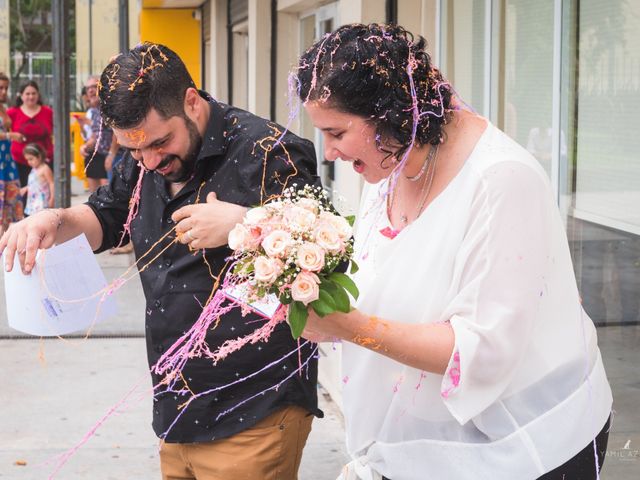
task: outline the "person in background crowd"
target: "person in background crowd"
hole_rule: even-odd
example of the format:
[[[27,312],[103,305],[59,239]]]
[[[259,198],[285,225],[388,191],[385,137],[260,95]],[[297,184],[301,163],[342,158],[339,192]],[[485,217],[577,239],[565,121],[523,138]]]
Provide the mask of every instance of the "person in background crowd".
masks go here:
[[[352,24],[326,35],[302,55],[293,79],[312,123],[323,133],[326,159],[348,162],[367,184],[363,193],[356,235],[355,258],[360,268],[353,277],[361,291],[354,310],[319,317],[311,308],[304,337],[342,339],[343,398],[348,450],[354,460],[343,470],[343,478],[407,480],[438,479],[472,480],[559,479],[596,480],[605,457],[611,416],[612,395],[598,347],[595,326],[581,305],[565,230],[547,174],[532,155],[483,117],[465,109],[426,51],[426,42],[396,25]]]
[[[46,162],[45,152],[39,144],[32,143],[25,146],[23,150],[23,154],[28,163],[31,168],[28,179],[28,184],[21,189],[21,194],[27,198],[25,212],[28,215],[32,215],[46,208],[52,208],[54,205],[54,187],[52,170]]]
[[[0,230],[5,231],[9,224],[23,218],[23,203],[19,194],[20,188],[20,182],[17,168],[10,151],[11,145],[11,141],[21,139],[22,135],[16,132],[11,132],[11,120],[7,113],[5,106],[8,98],[8,92],[10,81],[8,76],[0,71]]]
[[[97,93],[98,78],[94,76],[90,76],[85,85],[89,104],[89,108],[86,113],[87,118],[91,120],[91,134],[79,151],[85,159],[85,171],[90,192],[96,191],[100,186],[108,183],[106,166],[105,163],[110,152],[113,135],[112,129],[103,124],[100,109],[99,99]]]
[[[91,121],[90,117],[87,117],[87,113],[90,108],[90,100],[88,95],[86,86],[83,86],[81,90],[80,99],[84,114],[78,113],[74,114],[74,118],[79,124],[81,128],[81,134],[84,141],[88,140],[92,133],[91,126]]]
[[[53,160],[53,112],[50,107],[43,105],[38,85],[35,81],[31,80],[21,85],[19,92],[21,105],[7,109],[7,113],[12,121],[11,131],[21,134],[21,138],[16,138],[11,145],[11,155],[17,163],[21,186],[26,186],[30,169],[23,155],[23,149],[29,143],[38,143],[43,149],[46,155],[46,160],[50,165]]]

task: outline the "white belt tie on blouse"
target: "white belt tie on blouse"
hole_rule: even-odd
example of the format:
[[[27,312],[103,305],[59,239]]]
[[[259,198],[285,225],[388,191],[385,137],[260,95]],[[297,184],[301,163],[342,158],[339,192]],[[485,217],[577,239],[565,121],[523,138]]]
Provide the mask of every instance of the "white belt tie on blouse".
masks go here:
[[[336,480],[382,480],[382,475],[376,472],[368,465],[369,459],[366,455],[362,455],[344,466],[339,476]]]

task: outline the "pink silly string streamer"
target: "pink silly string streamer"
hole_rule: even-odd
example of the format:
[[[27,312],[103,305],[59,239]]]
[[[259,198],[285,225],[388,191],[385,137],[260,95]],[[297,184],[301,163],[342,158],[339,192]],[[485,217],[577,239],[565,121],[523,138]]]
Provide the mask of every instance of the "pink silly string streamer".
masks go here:
[[[234,288],[236,280],[230,275],[225,278],[221,287],[217,289],[215,293],[203,309],[200,315],[192,327],[173,344],[160,358],[152,368],[152,372],[164,376],[162,383],[166,384],[171,388],[175,385],[187,361],[192,358],[203,357],[210,358],[215,365],[232,353],[237,351],[246,345],[268,340],[276,325],[286,319],[287,308],[279,308],[269,321],[249,335],[224,342],[215,352],[211,352],[206,342],[206,336],[209,331],[219,320],[223,316],[235,308],[240,308],[239,303],[229,302],[225,291]]]
[[[313,66],[311,82],[309,90],[306,98],[304,104],[308,102],[311,94],[316,87],[317,82],[317,78],[318,62],[322,54],[325,53],[324,44],[331,38],[331,34],[326,34],[323,39],[318,49],[315,60]]]
[[[254,344],[260,341],[266,342],[270,337],[271,334],[278,323],[285,321],[287,309],[285,308],[279,308],[271,319],[261,327],[253,332],[252,334],[233,340],[228,340],[212,354],[207,354],[207,357],[212,358],[214,366],[230,354],[241,349],[244,346],[248,344]]]
[[[53,472],[49,475],[48,480],[52,480],[62,468],[77,452],[77,451],[93,437],[98,429],[114,414],[129,401],[130,397],[134,394],[143,380],[142,379],[136,383],[136,384],[123,398],[110,408],[103,416],[83,437],[76,445],[59,456],[56,462]]]
[[[248,380],[254,377],[285,360],[289,357],[297,352],[303,347],[312,342],[306,341],[300,345],[300,346],[289,352],[280,358],[268,364],[262,368],[244,377],[238,379],[230,383],[207,390],[194,395],[183,405],[182,410],[169,427],[160,437],[165,438],[187,409],[190,404],[197,399],[203,396],[212,394]],[[231,408],[220,413],[216,418],[216,421],[221,417],[230,413],[242,405],[255,398],[271,390],[276,390],[285,382],[298,373],[297,369],[279,382],[274,385],[243,400]],[[305,366],[314,358],[317,352],[317,345],[303,364]]]
[[[141,163],[140,166],[141,169],[129,203],[129,213],[126,221],[123,227],[123,231],[121,237],[118,247],[122,246],[126,236],[131,234],[131,224],[138,212],[143,178],[147,170]]]
[[[283,384],[301,371],[303,367],[306,367],[313,358],[315,358],[318,349],[317,344],[305,362],[300,365],[298,369],[293,371],[278,383],[259,392],[251,396],[240,402],[233,407],[218,414],[216,420],[230,413],[244,404],[272,390],[278,390]],[[305,342],[290,353],[299,352],[303,346],[311,342],[305,341]]]
[[[92,154],[87,163],[86,161],[84,172],[86,173],[87,170],[89,166],[92,162],[96,155],[98,150],[98,147],[102,138],[103,128],[103,123],[101,120],[99,127],[98,135],[94,145]]]
[[[151,369],[153,373],[164,376],[163,382],[171,388],[179,378],[182,371],[187,361],[192,358],[200,357],[210,351],[206,343],[206,335],[213,324],[221,317],[237,306],[230,304],[224,305],[227,299],[223,292],[219,289],[205,307],[192,327],[183,335],[165,352]]]

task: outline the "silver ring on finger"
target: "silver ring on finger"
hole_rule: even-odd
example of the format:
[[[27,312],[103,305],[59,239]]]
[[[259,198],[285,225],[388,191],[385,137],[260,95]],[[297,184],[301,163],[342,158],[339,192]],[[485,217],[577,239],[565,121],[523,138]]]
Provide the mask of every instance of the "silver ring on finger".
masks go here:
[[[186,233],[186,235],[188,238],[190,242],[195,240],[195,239],[192,234],[190,229]]]

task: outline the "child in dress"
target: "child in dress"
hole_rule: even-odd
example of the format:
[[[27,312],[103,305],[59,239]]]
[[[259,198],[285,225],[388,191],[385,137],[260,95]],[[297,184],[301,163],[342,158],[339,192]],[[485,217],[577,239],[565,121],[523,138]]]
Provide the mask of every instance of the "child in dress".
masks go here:
[[[53,190],[54,190],[52,170],[46,162],[46,155],[42,147],[38,144],[34,143],[30,143],[24,147],[23,155],[31,168],[28,179],[27,185],[21,189],[21,195],[27,195],[25,214],[32,215],[46,208],[52,208],[54,205]]]

